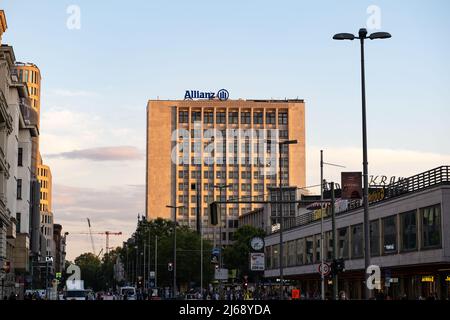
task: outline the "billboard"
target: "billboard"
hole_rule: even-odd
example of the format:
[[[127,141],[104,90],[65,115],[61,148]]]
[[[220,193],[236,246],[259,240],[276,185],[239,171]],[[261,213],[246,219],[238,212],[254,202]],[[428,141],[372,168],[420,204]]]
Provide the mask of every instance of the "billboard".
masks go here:
[[[341,172],[341,182],[342,188],[341,199],[362,199],[362,172]]]
[[[264,253],[250,253],[250,270],[253,271],[264,271],[265,269],[265,257]]]

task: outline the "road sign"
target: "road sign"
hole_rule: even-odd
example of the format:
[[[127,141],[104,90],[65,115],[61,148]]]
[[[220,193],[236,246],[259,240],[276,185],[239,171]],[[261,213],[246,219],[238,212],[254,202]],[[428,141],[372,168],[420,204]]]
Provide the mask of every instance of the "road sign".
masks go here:
[[[215,280],[228,280],[228,269],[223,269],[225,268],[220,269],[219,268],[215,269]]]
[[[321,263],[318,268],[318,271],[319,273],[324,275],[325,276],[329,275],[331,271],[331,268],[329,264],[327,263]]]
[[[253,271],[264,271],[265,269],[265,254],[263,253],[250,253],[250,270]]]
[[[155,271],[150,271],[149,276],[150,279],[154,279],[155,277]]]

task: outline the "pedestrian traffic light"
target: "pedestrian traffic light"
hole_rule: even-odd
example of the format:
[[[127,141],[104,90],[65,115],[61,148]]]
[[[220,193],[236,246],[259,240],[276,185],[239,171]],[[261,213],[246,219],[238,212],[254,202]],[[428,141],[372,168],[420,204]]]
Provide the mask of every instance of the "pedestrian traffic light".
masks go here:
[[[218,213],[217,202],[212,202],[209,206],[210,224],[213,225],[217,225],[218,223]]]
[[[174,263],[170,262],[168,264],[168,271],[171,272],[173,271],[173,264]]]

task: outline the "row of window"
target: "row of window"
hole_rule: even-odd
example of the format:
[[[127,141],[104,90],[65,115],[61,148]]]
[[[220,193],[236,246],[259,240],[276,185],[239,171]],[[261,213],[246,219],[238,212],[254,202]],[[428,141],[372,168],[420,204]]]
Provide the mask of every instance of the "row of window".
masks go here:
[[[252,210],[250,207],[246,207],[239,209],[239,208],[234,207],[230,207],[226,208],[222,207],[222,212],[226,213],[228,217],[239,217],[239,212],[241,209],[242,214],[246,213]],[[188,214],[188,210],[190,209],[186,208],[188,207],[178,208],[178,215],[181,216],[187,216]],[[197,208],[195,207],[191,207],[190,210],[190,216],[195,217],[197,213]],[[234,226],[229,225],[229,227],[230,228],[237,228],[237,226],[238,220],[233,220],[229,220],[229,224],[233,221]],[[208,207],[204,207],[203,212],[205,220],[209,219],[206,213],[210,211],[208,211]]]
[[[370,226],[370,242],[371,256],[386,255],[412,251],[436,248],[440,248],[442,234],[440,204],[429,207],[423,208],[371,221]],[[321,262],[320,234],[315,234],[307,237],[286,242],[283,245],[283,258],[285,266],[292,266],[316,263]],[[361,259],[364,254],[364,236],[363,223],[337,229],[337,257],[345,259]],[[266,261],[268,268],[279,268],[279,245],[266,247]],[[333,254],[333,240],[331,231],[326,231],[324,243],[325,260],[332,260]]]
[[[214,179],[214,171],[207,170],[203,172],[203,179]],[[181,179],[185,179],[189,178],[189,170],[180,170],[178,173],[178,177]],[[217,179],[226,179],[227,175],[226,171],[215,171],[215,175]],[[239,179],[239,171],[228,171],[228,179]],[[241,171],[241,179],[252,179],[252,171]],[[201,179],[201,171],[191,171],[191,179]],[[253,179],[263,179],[264,175],[259,171],[253,171]],[[288,177],[288,171],[282,173],[284,179]],[[267,177],[270,179],[276,179],[273,174]]]
[[[239,112],[235,111],[228,111],[228,124],[239,124]],[[214,111],[205,111],[203,114],[203,124],[214,124]],[[217,111],[215,114],[215,124],[226,124],[226,112],[222,111]],[[288,115],[287,111],[278,111],[278,124],[283,125],[288,125]],[[183,110],[179,111],[178,119],[179,123],[189,123],[189,111]],[[240,124],[251,124],[251,112],[241,112],[240,117]],[[266,111],[266,124],[276,124],[276,115],[275,111]],[[253,113],[253,124],[263,124],[263,111],[257,111]],[[191,121],[192,123],[201,121],[201,111],[191,111]]]
[[[39,176],[48,177],[48,170],[43,168],[38,168],[38,174]]]
[[[48,205],[46,204],[42,204],[41,202],[40,207],[40,211],[43,212],[49,212],[48,207]]]
[[[36,71],[28,70],[24,70],[20,69],[19,72],[19,79],[23,82],[29,83],[30,82],[36,84],[38,84],[39,83],[38,74]]]

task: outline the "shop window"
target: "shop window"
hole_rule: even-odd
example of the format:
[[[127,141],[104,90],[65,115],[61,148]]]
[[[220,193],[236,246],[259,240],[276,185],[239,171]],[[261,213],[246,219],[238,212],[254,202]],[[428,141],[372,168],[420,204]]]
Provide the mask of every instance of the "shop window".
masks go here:
[[[380,254],[380,237],[379,220],[375,220],[370,222],[370,246],[371,256],[379,256]]]
[[[385,254],[389,254],[396,253],[397,251],[397,226],[396,219],[397,221],[397,216],[393,215],[395,216],[388,217],[383,219],[383,253]]]
[[[351,227],[352,233],[352,258],[359,258],[363,257],[363,224],[358,224],[360,225],[355,225]]]
[[[422,227],[422,247],[426,248],[437,247],[441,245],[441,224],[440,209],[440,205],[420,209],[421,213]]]
[[[338,258],[340,258],[347,259],[349,255],[349,239],[348,228],[346,227],[347,228],[342,228],[338,230]]]
[[[416,210],[400,214],[401,228],[401,247],[402,251],[416,250],[417,246],[417,227]]]

